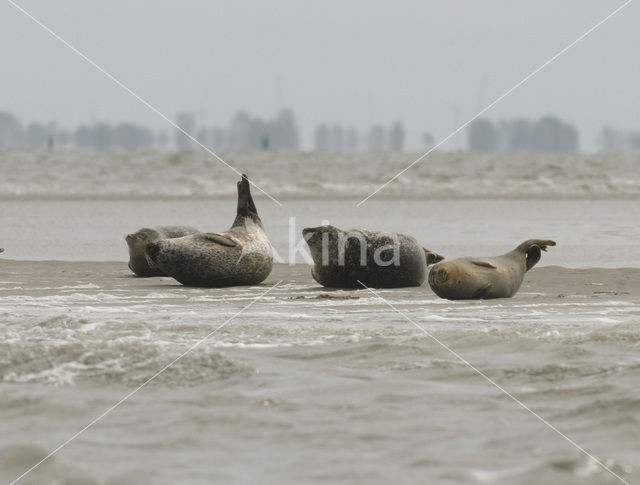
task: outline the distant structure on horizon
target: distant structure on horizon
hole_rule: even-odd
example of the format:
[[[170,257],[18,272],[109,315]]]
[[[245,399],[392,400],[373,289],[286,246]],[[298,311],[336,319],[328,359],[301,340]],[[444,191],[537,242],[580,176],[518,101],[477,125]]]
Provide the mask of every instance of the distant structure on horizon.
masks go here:
[[[67,130],[54,122],[44,123],[32,122],[25,125],[13,114],[0,111],[0,149],[92,149],[97,150],[198,149],[198,144],[187,133],[212,150],[236,149],[243,150],[300,150],[300,133],[293,109],[283,109],[276,116],[266,119],[239,110],[226,126],[206,126],[199,122],[195,113],[186,111],[177,114],[176,123],[183,131],[175,129],[173,135],[165,130],[155,131],[135,123],[125,122],[113,124],[99,121],[91,124],[81,124],[73,130]],[[570,153],[580,151],[578,132],[574,125],[549,114],[536,121],[522,118],[496,121],[480,118],[471,123],[467,130],[467,146],[470,151],[491,152],[517,151]],[[313,138],[314,149],[322,152],[385,151],[404,151],[406,147],[406,131],[401,120],[388,125],[375,123],[362,132],[354,127],[337,124],[321,123],[316,126]],[[640,131],[623,131],[604,125],[596,140],[601,152],[640,152]],[[429,131],[420,134],[421,150],[430,150],[438,140]]]
[[[609,126],[604,126],[598,136],[598,145],[602,152],[640,152],[640,132],[618,130]]]
[[[399,121],[397,121],[387,128],[380,124],[374,124],[363,134],[359,133],[357,129],[353,127],[344,127],[338,124],[330,125],[326,123],[321,123],[316,127],[314,139],[314,149],[318,151],[329,152],[351,152],[360,150],[377,151],[387,150],[396,151],[403,151],[405,148],[405,132],[403,124]]]
[[[198,145],[186,132],[211,149],[246,149],[251,150],[280,149],[295,150],[299,148],[299,132],[293,111],[285,108],[275,118],[265,120],[242,111],[238,112],[227,127],[214,127],[198,126],[195,113],[189,112],[180,112],[176,118],[176,123],[182,130],[176,129],[172,144],[165,130],[155,133],[146,127],[132,123],[119,123],[114,125],[103,122],[97,122],[90,125],[82,124],[72,131],[65,130],[54,123],[31,123],[25,127],[13,114],[0,112],[0,149],[25,148],[41,149],[62,148],[91,149],[142,150],[154,148],[166,149],[175,148],[180,150],[195,149]]]
[[[545,116],[536,121],[524,119],[502,120],[497,123],[487,119],[480,118],[470,124],[468,130],[468,147],[469,151],[493,152],[514,151],[571,153],[579,151],[579,141],[577,129],[571,124],[565,122],[554,116]]]

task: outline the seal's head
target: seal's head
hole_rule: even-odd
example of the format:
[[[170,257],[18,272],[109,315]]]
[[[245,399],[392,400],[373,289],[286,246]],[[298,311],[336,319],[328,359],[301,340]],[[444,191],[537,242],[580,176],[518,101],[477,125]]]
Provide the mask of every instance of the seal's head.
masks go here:
[[[304,238],[308,245],[315,264],[320,265],[326,265],[332,263],[337,264],[338,258],[338,246],[344,233],[343,231],[334,226],[327,225],[310,228],[304,228],[302,232]]]
[[[530,239],[520,244],[514,251],[516,253],[520,255],[525,255],[526,259],[526,269],[527,271],[534,267],[539,261],[541,257],[541,251],[546,251],[547,247],[557,245],[554,241],[550,240],[534,239]]]
[[[154,229],[148,228],[143,228],[132,234],[128,234],[124,237],[127,243],[131,254],[135,254],[139,253],[143,254],[146,246],[149,242],[158,240],[160,237],[160,233]]]

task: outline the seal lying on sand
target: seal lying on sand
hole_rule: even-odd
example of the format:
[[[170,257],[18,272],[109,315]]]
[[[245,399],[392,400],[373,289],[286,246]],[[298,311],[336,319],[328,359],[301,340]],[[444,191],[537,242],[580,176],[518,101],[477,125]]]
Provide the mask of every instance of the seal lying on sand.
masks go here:
[[[151,228],[143,228],[132,234],[128,234],[125,238],[129,248],[129,261],[128,266],[136,275],[144,277],[157,276],[165,276],[165,273],[153,265],[150,265],[146,258],[145,250],[148,243],[164,239],[176,238],[201,232],[194,228],[186,226],[159,226]]]
[[[513,296],[521,286],[525,273],[537,264],[541,256],[541,251],[546,251],[547,246],[555,246],[556,242],[549,240],[531,239],[524,242],[510,252],[500,256],[485,258],[462,258],[436,264],[429,273],[429,283],[434,292],[440,297],[452,300],[465,299],[485,299],[507,297]]]
[[[230,229],[223,233],[200,233],[173,239],[166,239],[149,243],[146,248],[147,257],[161,270],[181,283],[190,286],[219,287],[257,284],[265,280],[271,272],[273,261],[273,253],[250,192],[250,183],[244,174],[238,184],[238,198],[237,215]]]
[[[332,226],[328,225],[314,228],[303,228],[303,235],[309,247],[315,265],[312,271],[313,278],[323,286],[341,288],[362,288],[362,284],[375,288],[384,288],[419,286],[425,281],[427,265],[440,261],[443,257],[420,246],[414,238],[406,235],[388,232],[357,230],[344,231]]]

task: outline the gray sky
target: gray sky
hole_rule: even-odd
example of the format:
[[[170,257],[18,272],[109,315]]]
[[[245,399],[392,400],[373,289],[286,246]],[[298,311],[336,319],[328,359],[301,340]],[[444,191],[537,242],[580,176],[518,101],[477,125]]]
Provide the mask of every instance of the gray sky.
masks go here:
[[[28,11],[172,119],[179,110],[199,111],[209,124],[226,124],[238,108],[263,117],[274,115],[280,96],[282,105],[295,109],[302,132],[303,146],[311,147],[313,127],[321,121],[349,124],[362,129],[375,122],[402,120],[407,128],[409,148],[417,146],[420,132],[429,131],[439,140],[484,107],[624,2],[596,0],[514,0],[368,1],[196,1],[136,0],[100,2],[81,0],[16,0]],[[603,124],[640,131],[640,68],[635,47],[640,44],[640,2],[634,2],[487,113],[488,118],[523,116],[534,118],[551,112],[579,126],[582,149],[594,150],[596,133]],[[0,0],[1,109],[13,112],[24,121],[58,120],[69,127],[96,119],[139,122],[155,128],[166,127],[166,123],[8,3]]]

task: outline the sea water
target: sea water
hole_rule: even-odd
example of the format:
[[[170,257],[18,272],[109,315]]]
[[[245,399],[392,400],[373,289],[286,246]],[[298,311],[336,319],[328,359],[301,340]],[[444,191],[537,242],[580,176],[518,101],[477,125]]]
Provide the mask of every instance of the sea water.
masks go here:
[[[526,282],[515,299],[488,301],[454,302],[438,299],[428,287],[371,291],[325,290],[313,281],[303,255],[293,251],[298,266],[278,265],[263,286],[220,289],[185,288],[168,278],[141,279],[129,275],[124,235],[143,226],[181,223],[217,232],[228,228],[234,217],[233,187],[222,194],[204,194],[219,186],[202,174],[216,165],[183,156],[127,155],[131,172],[119,156],[111,168],[107,156],[12,154],[0,204],[3,224],[0,299],[0,477],[7,484],[111,408],[109,412],[18,483],[130,484],[289,483],[531,483],[622,483],[583,451],[632,484],[639,479],[640,295],[612,288],[639,273],[630,270],[603,271],[584,269],[580,280],[565,268],[638,267],[638,201],[633,173],[623,181],[617,166],[606,174],[600,161],[533,157],[530,164],[547,168],[548,188],[534,194],[543,177],[520,160],[498,181],[510,192],[522,187],[521,198],[467,193],[476,183],[471,175],[452,194],[428,195],[428,172],[406,182],[407,192],[357,204],[381,178],[370,176],[364,166],[340,178],[338,155],[330,159],[330,176],[315,168],[283,175],[297,165],[271,157],[275,172],[262,175],[254,158],[250,168],[272,188],[279,179],[282,208],[265,197],[256,198],[268,235],[282,261],[291,261],[290,234],[327,221],[339,227],[392,230],[414,235],[424,246],[448,257],[500,254],[531,237],[553,238],[559,244],[543,254],[535,287]],[[485,174],[492,162],[485,157],[474,170],[483,187],[499,183]],[[359,197],[322,195],[327,179]],[[301,185],[314,188],[311,197],[290,193]],[[449,158],[439,167],[442,184],[451,169]],[[194,175],[180,182],[190,163]],[[458,166],[476,167],[463,157]],[[575,197],[566,199],[562,183]],[[380,171],[384,162],[372,157]]]

